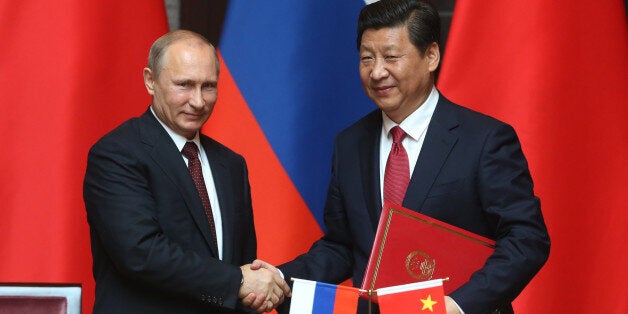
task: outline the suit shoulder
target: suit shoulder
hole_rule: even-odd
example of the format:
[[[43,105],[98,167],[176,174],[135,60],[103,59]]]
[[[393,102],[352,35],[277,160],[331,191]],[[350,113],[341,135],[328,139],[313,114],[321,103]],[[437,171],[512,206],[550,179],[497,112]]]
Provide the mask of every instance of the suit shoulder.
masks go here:
[[[379,131],[381,127],[382,121],[382,116],[381,110],[377,109],[372,111],[338,133],[335,140],[340,140],[348,138],[352,139],[374,131]]]
[[[201,141],[204,146],[208,147],[215,152],[228,158],[240,159],[240,160],[244,161],[244,157],[238,153],[234,151],[225,145],[204,134],[201,134]]]
[[[510,125],[489,115],[452,102],[440,95],[444,98],[439,103],[436,112],[440,111],[447,114],[450,114],[457,117],[457,120],[467,127],[479,127],[485,129],[491,129],[497,127],[511,127]]]
[[[122,123],[101,137],[93,146],[104,145],[110,143],[120,143],[137,141],[139,138],[139,118],[134,117]]]

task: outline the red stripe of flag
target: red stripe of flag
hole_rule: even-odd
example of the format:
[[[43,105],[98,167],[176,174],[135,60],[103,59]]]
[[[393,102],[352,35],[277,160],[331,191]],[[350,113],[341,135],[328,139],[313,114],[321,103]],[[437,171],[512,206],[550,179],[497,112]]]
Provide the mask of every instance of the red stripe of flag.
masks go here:
[[[221,56],[218,100],[211,117],[204,127],[204,132],[244,156],[248,165],[255,222],[258,239],[258,257],[274,264],[285,262],[304,252],[322,235],[321,231],[304,201],[283,168],[242,96]]]
[[[338,285],[336,288],[336,293],[334,305],[334,314],[338,314],[355,313],[357,309],[358,299],[359,293],[357,288],[347,286],[343,285]]]

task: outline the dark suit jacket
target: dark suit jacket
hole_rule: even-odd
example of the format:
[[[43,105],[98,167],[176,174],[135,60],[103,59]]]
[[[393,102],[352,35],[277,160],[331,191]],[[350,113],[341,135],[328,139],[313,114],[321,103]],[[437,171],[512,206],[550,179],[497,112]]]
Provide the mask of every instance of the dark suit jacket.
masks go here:
[[[212,237],[200,198],[181,154],[172,140],[149,110],[139,118],[131,119],[103,137],[90,150],[84,184],[84,196],[91,233],[94,278],[96,282],[96,299],[93,313],[205,313],[233,310],[244,311],[236,298],[242,277],[239,265],[252,262],[256,256],[256,238],[253,220],[247,168],[243,158],[219,143],[202,135],[201,141],[210,163],[221,209],[223,233],[223,261],[217,258],[217,253],[210,245]]]
[[[475,273],[467,283],[450,295],[467,314],[490,313],[496,308],[503,312],[513,312],[510,304],[546,261],[549,253],[549,238],[540,209],[539,199],[534,195],[531,177],[515,131],[508,125],[489,117],[454,104],[441,95],[431,121],[404,200],[403,206],[476,233],[497,240],[496,249],[483,268]],[[309,252],[279,267],[287,277],[295,277],[333,283],[339,283],[351,277],[355,286],[361,284],[374,239],[382,204],[380,193],[379,162],[379,151],[382,121],[380,110],[375,110],[339,134],[335,141],[331,180],[324,212],[326,231],[323,237],[313,245]]]

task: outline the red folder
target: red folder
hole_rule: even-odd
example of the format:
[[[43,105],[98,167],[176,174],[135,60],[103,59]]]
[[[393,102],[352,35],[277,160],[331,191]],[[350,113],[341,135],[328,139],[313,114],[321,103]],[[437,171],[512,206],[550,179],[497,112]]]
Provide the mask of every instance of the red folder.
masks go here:
[[[471,274],[481,268],[494,249],[495,241],[397,205],[386,203],[382,210],[374,243],[361,288],[365,290],[373,290],[380,288],[434,279],[450,277],[444,284],[445,295],[447,295],[469,280]],[[372,295],[372,301],[377,302],[376,296]],[[366,293],[362,297],[369,297]]]

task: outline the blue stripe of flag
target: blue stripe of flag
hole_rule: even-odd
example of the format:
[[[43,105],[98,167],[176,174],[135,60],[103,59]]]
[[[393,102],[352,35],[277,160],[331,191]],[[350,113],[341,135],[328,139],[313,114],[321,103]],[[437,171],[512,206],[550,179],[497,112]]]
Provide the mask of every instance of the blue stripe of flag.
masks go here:
[[[283,166],[321,227],[323,227],[323,211],[330,174],[334,135],[375,107],[362,90],[358,73],[359,58],[356,46],[356,28],[359,11],[364,5],[363,0],[273,1],[271,5],[265,1],[231,0],[227,11],[219,48],[238,87]]]
[[[336,295],[336,288],[338,286],[324,283],[318,282],[316,284],[312,313],[323,314],[334,314],[334,306]]]

